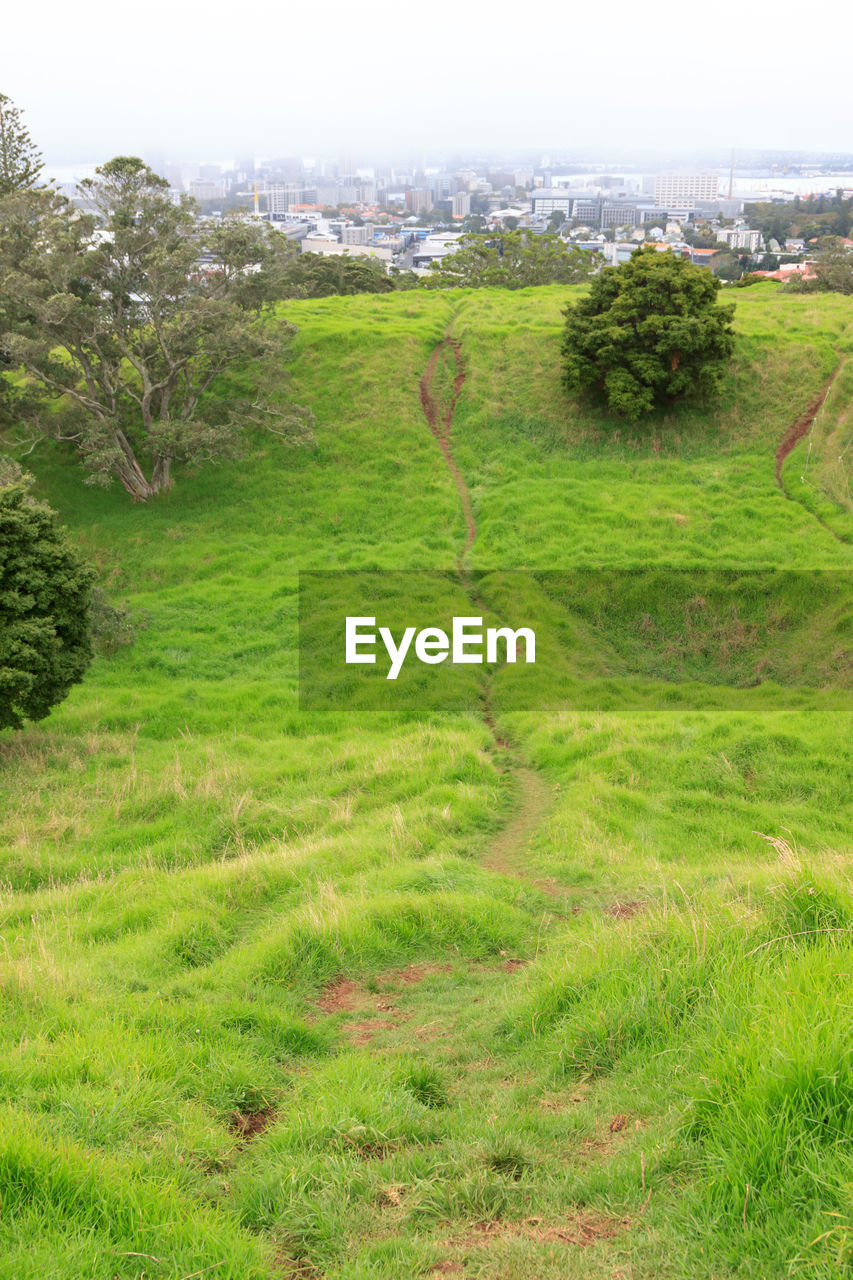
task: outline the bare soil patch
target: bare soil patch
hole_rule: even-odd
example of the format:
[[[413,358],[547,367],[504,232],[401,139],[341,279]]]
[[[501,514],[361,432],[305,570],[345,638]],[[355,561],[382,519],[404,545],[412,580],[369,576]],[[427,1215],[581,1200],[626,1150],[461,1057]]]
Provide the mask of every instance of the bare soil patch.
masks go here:
[[[608,904],[604,909],[605,914],[616,920],[627,919],[631,918],[639,913],[643,910],[645,905],[642,901],[636,900],[628,900],[626,901],[618,901]]]
[[[375,978],[377,990],[368,990],[361,982],[341,977],[326,985],[315,1003],[322,1012],[329,1015],[344,1013],[360,1013],[372,1009],[382,1012],[389,1012],[395,1009],[394,1003],[388,1001],[387,992],[421,983],[434,974],[452,972],[453,966],[449,963],[414,963],[404,968],[386,971]]]
[[[260,1135],[275,1121],[276,1113],[274,1107],[268,1107],[259,1111],[248,1113],[234,1111],[228,1120],[228,1126],[238,1137],[242,1142],[248,1142]]]
[[[316,1002],[317,1006],[326,1014],[333,1014],[343,1012],[354,1012],[364,1007],[373,997],[358,983],[350,979],[340,978],[327,985]]]

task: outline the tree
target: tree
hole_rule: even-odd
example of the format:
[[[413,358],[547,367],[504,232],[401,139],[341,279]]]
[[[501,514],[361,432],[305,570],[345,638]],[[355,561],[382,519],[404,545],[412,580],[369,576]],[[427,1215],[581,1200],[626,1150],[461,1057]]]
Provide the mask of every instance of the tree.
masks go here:
[[[743,273],[743,266],[737,254],[722,246],[712,257],[710,261],[710,269],[715,276],[724,281],[734,281],[740,279]]]
[[[72,685],[81,680],[92,657],[90,629],[91,592],[96,572],[80,557],[56,523],[51,508],[32,500],[28,493],[29,479],[13,464],[0,462],[0,728],[20,728],[26,720],[40,720],[67,695]]]
[[[684,242],[695,248],[700,248],[704,249],[717,247],[718,242],[714,233],[706,229],[692,229],[686,226],[682,230],[681,236]]]
[[[465,235],[460,238],[458,249],[432,265],[430,275],[424,278],[425,287],[433,288],[494,286],[512,289],[556,283],[577,283],[587,278],[593,270],[592,254],[570,245],[556,235],[514,231],[490,235]]]
[[[589,294],[568,307],[562,348],[565,386],[574,392],[587,390],[602,395],[611,411],[634,418],[692,393],[709,394],[718,388],[723,370],[732,353],[734,342],[731,323],[735,307],[716,304],[720,284],[709,271],[672,254],[650,248],[637,250],[625,264],[603,269],[594,279]]]
[[[75,442],[89,469],[91,482],[107,483],[116,477],[135,499],[145,500],[169,486],[172,461],[193,463],[233,456],[251,408],[282,435],[296,432],[301,413],[258,401],[259,381],[275,386],[283,342],[294,331],[288,326],[263,324],[260,311],[280,291],[290,247],[270,226],[234,218],[215,225],[200,221],[188,196],[174,203],[166,183],[135,157],[118,157],[96,171],[97,177],[81,185],[90,210],[82,212],[51,190],[15,192],[0,200],[0,306],[5,312],[7,356],[55,400],[49,423],[54,434]]]
[[[342,254],[336,254],[327,256],[308,252],[295,257],[285,273],[285,291],[288,296],[295,297],[316,298],[335,295],[349,295],[363,293],[383,293],[393,291],[396,286],[380,260],[363,256],[353,257]]]
[[[42,159],[22,121],[21,112],[6,95],[0,94],[0,196],[15,191],[29,189],[36,181],[42,169]]]
[[[804,282],[816,290],[853,294],[853,253],[841,238],[828,237],[819,241],[818,246],[819,252],[816,260],[814,281]]]
[[[28,131],[22,123],[20,111],[6,95],[0,94],[0,197],[13,191],[26,189],[33,185],[41,170],[41,157],[33,144]],[[4,357],[3,333],[6,329],[2,306],[0,302],[0,425],[17,419],[21,405],[21,389],[13,386],[3,375],[3,370],[8,367],[8,359]]]

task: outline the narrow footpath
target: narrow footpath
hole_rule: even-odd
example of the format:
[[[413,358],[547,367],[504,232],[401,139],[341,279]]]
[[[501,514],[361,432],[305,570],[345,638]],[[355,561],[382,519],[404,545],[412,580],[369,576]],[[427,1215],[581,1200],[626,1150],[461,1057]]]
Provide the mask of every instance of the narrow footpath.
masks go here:
[[[782,480],[782,470],[785,461],[796,446],[809,432],[828,398],[833,385],[844,364],[843,359],[838,365],[819,393],[791,425],[777,448],[776,455],[775,477],[778,485],[784,491]]]
[[[429,428],[436,441],[457,489],[466,529],[464,544],[457,558],[457,572],[470,595],[474,608],[483,613],[487,608],[468,569],[468,559],[478,533],[470,493],[454,457],[452,429],[455,411],[466,377],[460,342],[447,335],[433,350],[420,381],[420,402]],[[493,839],[481,857],[482,864],[498,873],[525,879],[551,895],[555,893],[554,884],[536,880],[526,873],[525,854],[530,838],[550,805],[548,788],[540,775],[521,760],[516,748],[498,729],[492,714],[490,680],[488,676],[483,695],[482,713],[496,746],[510,763],[508,769],[513,778],[516,801],[514,810],[504,827]]]

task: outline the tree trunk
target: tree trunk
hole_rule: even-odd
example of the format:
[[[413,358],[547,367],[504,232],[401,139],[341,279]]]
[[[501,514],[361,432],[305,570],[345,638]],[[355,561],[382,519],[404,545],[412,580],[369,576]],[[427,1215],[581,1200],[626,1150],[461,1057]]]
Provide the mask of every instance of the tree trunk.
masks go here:
[[[118,430],[115,434],[115,438],[121,452],[121,456],[115,464],[115,473],[126,490],[136,501],[146,501],[155,491],[144,475],[136,459],[129,441],[122,431]]]
[[[170,472],[170,458],[157,454],[155,458],[151,484],[152,492],[158,493],[170,487],[171,483]]]
[[[146,478],[135,456],[132,446],[123,432],[119,429],[114,436],[122,454],[115,464],[115,473],[126,490],[136,501],[144,501],[168,488],[171,484],[170,471],[171,459],[159,454],[154,454],[154,464],[151,482]]]

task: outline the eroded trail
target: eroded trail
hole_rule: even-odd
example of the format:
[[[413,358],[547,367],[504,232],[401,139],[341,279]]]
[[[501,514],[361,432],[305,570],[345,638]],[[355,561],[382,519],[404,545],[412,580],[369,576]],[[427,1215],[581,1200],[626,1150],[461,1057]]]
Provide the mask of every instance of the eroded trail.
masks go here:
[[[791,425],[777,448],[776,455],[775,477],[778,485],[782,489],[782,469],[785,461],[800,440],[807,435],[824,405],[829,395],[835,380],[843,366],[843,360],[836,368],[819,393]]]
[[[448,335],[434,348],[420,381],[420,398],[424,415],[456,486],[466,526],[465,541],[457,559],[457,570],[471,595],[472,603],[479,611],[485,612],[487,607],[466,570],[466,561],[478,533],[470,493],[453,455],[452,425],[457,402],[465,382],[465,370],[460,343]],[[483,716],[497,746],[511,758],[510,768],[516,788],[516,801],[513,814],[482,855],[483,864],[496,872],[528,879],[547,892],[553,892],[553,886],[533,879],[524,872],[524,856],[529,840],[548,808],[550,799],[546,784],[535,771],[521,762],[514,748],[496,726],[491,708],[489,685],[484,690]]]
[[[420,400],[425,417],[432,433],[438,443],[447,466],[455,482],[466,525],[466,536],[464,546],[458,558],[458,568],[462,569],[466,558],[475,540],[477,533],[470,494],[453,456],[451,446],[451,427],[458,398],[465,381],[465,371],[459,343],[447,336],[433,351],[420,381]],[[445,390],[443,399],[438,385],[440,372],[449,355],[453,363],[451,385]]]

